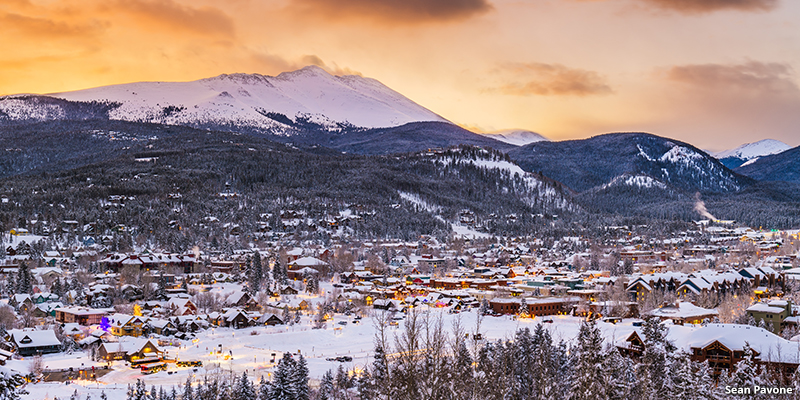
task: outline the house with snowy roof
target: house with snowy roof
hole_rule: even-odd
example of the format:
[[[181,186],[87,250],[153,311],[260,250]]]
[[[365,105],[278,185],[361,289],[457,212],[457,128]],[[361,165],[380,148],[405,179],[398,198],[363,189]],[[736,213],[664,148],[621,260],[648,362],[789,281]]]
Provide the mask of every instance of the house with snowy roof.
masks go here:
[[[769,329],[773,332],[780,334],[786,325],[796,325],[796,319],[789,319],[794,315],[791,301],[779,300],[772,300],[772,301],[757,303],[746,309],[747,315],[752,317],[758,322],[763,320]]]
[[[718,311],[713,309],[706,309],[695,305],[689,302],[678,301],[673,304],[668,305],[657,308],[646,313],[647,316],[659,318],[661,320],[671,320],[675,325],[694,324],[700,323],[706,320],[710,320],[718,316]]]
[[[244,310],[238,309],[230,309],[224,314],[222,316],[221,320],[222,326],[231,327],[238,329],[244,328],[250,326],[253,322],[251,317]]]
[[[61,352],[61,343],[56,336],[54,331],[50,330],[15,329],[7,331],[11,342],[19,355],[24,357],[37,355]]]
[[[247,293],[241,290],[238,290],[228,295],[225,299],[223,303],[226,307],[238,307],[245,308],[249,310],[253,310],[258,308],[257,302]]]
[[[15,294],[8,299],[8,305],[12,306],[19,312],[24,312],[30,310],[34,306],[34,302],[29,294]]]
[[[112,334],[119,336],[129,336],[138,337],[142,335],[143,331],[143,326],[146,321],[143,317],[117,313],[118,314],[113,314],[108,317]]]
[[[114,360],[120,360],[133,361],[147,359],[154,361],[160,361],[163,356],[163,351],[159,349],[157,345],[149,339],[141,338],[129,338],[116,342],[105,342],[99,345],[97,353],[98,357],[109,361]]]
[[[775,370],[781,371],[787,376],[793,374],[800,363],[800,345],[782,338],[765,329],[748,325],[732,324],[709,324],[704,326],[698,325],[671,326],[666,338],[681,351],[688,353],[693,362],[708,362],[716,375],[733,372],[737,363],[745,358],[745,346],[752,349],[754,362],[759,365],[765,365]],[[616,343],[616,347],[623,354],[637,359],[645,352],[646,345],[640,328],[636,328],[631,334]]]
[[[749,346],[753,351],[755,363],[782,369],[784,373],[792,374],[800,363],[800,353],[797,343],[786,340],[762,328],[745,325],[729,324],[710,324],[706,326],[687,329],[683,327],[674,327],[668,336],[677,346],[687,352],[690,356],[692,361],[701,362],[708,361],[710,366],[718,373],[722,371],[733,371],[736,364],[744,358],[745,346]]]

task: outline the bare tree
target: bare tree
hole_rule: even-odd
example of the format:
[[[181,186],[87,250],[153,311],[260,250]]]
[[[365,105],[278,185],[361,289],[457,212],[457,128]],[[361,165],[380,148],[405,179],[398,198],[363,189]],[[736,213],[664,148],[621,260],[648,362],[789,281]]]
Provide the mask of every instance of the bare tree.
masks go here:
[[[30,364],[29,365],[29,372],[35,376],[38,376],[42,374],[44,369],[44,363],[41,356],[39,355],[33,357]]]
[[[729,294],[721,298],[718,308],[719,318],[722,323],[734,323],[742,319],[746,313],[746,309],[751,305],[751,299],[749,295],[735,295]]]
[[[15,312],[10,306],[6,305],[2,305],[0,308],[0,327],[6,328],[6,329],[15,327],[17,321],[17,317]]]
[[[205,313],[218,310],[221,302],[219,293],[214,292],[201,292],[194,296],[193,301],[195,305]]]

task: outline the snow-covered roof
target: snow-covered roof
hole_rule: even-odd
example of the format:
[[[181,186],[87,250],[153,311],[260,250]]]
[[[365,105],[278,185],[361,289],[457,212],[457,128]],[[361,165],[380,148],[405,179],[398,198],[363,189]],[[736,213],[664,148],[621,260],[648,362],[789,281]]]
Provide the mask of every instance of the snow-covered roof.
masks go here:
[[[54,331],[50,330],[30,330],[26,329],[22,330],[15,329],[7,331],[18,348],[25,348],[47,346],[60,346],[61,343],[56,336]]]
[[[672,306],[664,307],[655,309],[649,312],[650,315],[663,318],[692,318],[711,315],[718,315],[717,311],[713,309],[707,309],[700,307],[688,302],[677,302],[678,307]]]
[[[757,303],[747,308],[747,311],[754,312],[761,312],[774,314],[778,314],[784,312],[785,310],[784,308],[771,306],[767,304],[763,303]]]
[[[667,337],[676,345],[691,354],[691,348],[705,348],[716,340],[731,350],[741,351],[746,344],[759,354],[758,358],[763,361],[794,363],[800,363],[800,348],[797,343],[793,343],[762,328],[747,325],[731,324],[709,324],[705,326],[672,326]]]
[[[313,257],[303,257],[291,262],[290,265],[295,265],[301,267],[308,267],[328,265],[327,263],[323,261]]]

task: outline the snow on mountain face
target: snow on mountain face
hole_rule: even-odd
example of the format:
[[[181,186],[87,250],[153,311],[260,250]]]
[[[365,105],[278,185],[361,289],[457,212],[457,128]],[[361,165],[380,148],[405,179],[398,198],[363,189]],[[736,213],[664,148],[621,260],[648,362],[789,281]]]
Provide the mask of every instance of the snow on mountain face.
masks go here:
[[[717,153],[714,155],[718,160],[731,169],[745,166],[753,163],[762,157],[769,155],[778,154],[790,149],[790,146],[780,141],[772,139],[767,139],[756,142],[745,144],[734,149]]]
[[[736,191],[741,189],[740,183],[720,166],[713,162],[713,158],[687,147],[678,145],[671,142],[665,142],[670,147],[667,151],[660,155],[649,154],[638,144],[639,156],[644,158],[650,166],[648,175],[662,182],[675,183],[676,180],[683,180],[688,178],[700,188],[715,188],[715,190]],[[672,176],[674,173],[680,176]]]
[[[519,146],[523,146],[527,144],[542,141],[550,141],[548,139],[538,133],[526,130],[504,130],[506,131],[501,131],[489,133],[483,133],[484,136],[507,143]]]
[[[603,189],[615,186],[627,186],[643,188],[649,188],[668,189],[667,185],[649,176],[643,175],[626,175],[617,176],[608,183],[602,186]]]
[[[280,131],[295,123],[314,123],[333,131],[348,126],[369,128],[397,126],[416,121],[448,121],[373,79],[356,76],[334,76],[313,65],[296,71],[283,73],[275,77],[253,74],[231,74],[189,82],[142,82],[101,87],[71,92],[57,93],[50,96],[73,101],[104,101],[120,103],[118,107],[109,112],[110,119],[195,126],[218,124],[229,126],[243,126]]]
[[[519,188],[528,194],[522,198],[529,206],[543,206],[548,209],[569,210],[574,212],[577,208],[566,196],[552,185],[540,179],[533,174],[525,171],[519,165],[481,148],[478,157],[473,157],[463,154],[458,150],[449,151],[440,157],[437,161],[445,165],[466,164],[471,164],[479,168],[484,168],[488,170],[495,169],[507,174],[511,177],[521,178],[524,188]]]
[[[734,149],[724,151],[714,154],[717,159],[721,159],[729,157],[735,157],[744,160],[750,160],[754,158],[768,155],[777,154],[792,148],[790,146],[780,141],[772,139],[765,139],[757,142],[744,144]]]

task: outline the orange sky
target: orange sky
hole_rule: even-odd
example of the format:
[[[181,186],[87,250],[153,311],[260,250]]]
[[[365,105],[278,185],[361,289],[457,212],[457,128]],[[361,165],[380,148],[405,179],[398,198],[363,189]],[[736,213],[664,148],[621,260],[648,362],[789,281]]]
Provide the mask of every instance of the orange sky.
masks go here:
[[[555,139],[581,138],[613,131],[645,131],[682,140],[707,149],[718,150],[766,138],[776,138],[796,147],[800,142],[800,2],[792,0],[366,0],[5,0],[0,5],[0,94],[57,92],[140,80],[185,81],[234,72],[254,72],[272,75],[313,63],[336,73],[358,73],[374,78],[454,122],[477,130],[530,129]]]

